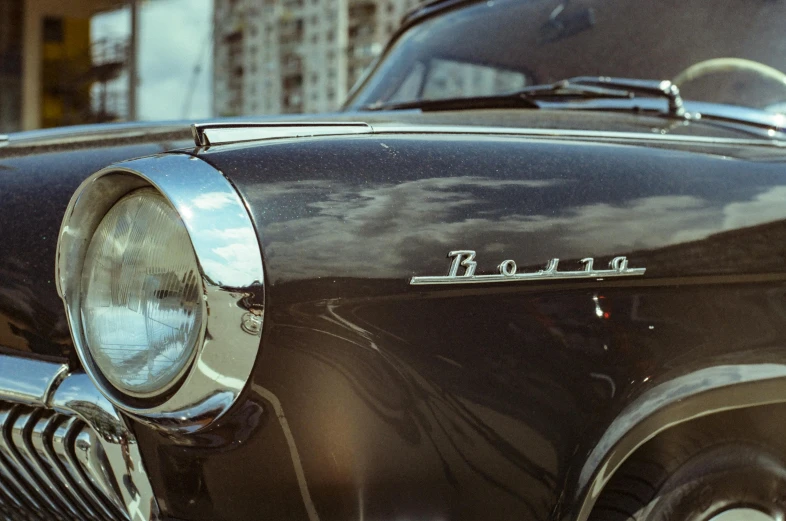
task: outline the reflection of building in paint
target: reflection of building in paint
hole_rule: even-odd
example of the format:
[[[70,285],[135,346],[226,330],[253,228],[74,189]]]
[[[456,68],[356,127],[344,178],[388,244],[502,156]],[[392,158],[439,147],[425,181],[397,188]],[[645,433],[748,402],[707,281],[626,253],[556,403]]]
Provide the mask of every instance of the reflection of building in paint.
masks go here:
[[[91,101],[91,88],[116,76],[125,64],[125,44],[110,44],[117,47],[111,58],[107,51],[90,43],[90,17],[98,12],[120,7],[125,3],[121,0],[0,0],[0,131],[13,131],[114,119],[107,103],[97,111]]]
[[[397,27],[400,19],[408,9],[418,4],[419,0],[216,0],[214,6],[214,114],[220,115],[294,113],[301,112],[322,112],[336,109],[345,97],[347,92],[374,58]]]
[[[521,72],[501,69],[494,67],[448,60],[434,59],[431,63],[428,78],[423,84],[422,96],[427,99],[489,95],[490,93],[511,92],[526,86],[529,79]],[[407,93],[404,99],[411,100],[418,96],[414,93]]]

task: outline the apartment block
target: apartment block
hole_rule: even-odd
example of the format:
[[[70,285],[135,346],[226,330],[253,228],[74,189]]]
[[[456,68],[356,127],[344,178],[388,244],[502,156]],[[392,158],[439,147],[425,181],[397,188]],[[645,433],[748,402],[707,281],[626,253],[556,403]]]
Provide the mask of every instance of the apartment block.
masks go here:
[[[251,114],[310,113],[332,111],[339,107],[351,87],[383,48],[404,14],[422,0],[214,0],[214,115],[219,116]]]

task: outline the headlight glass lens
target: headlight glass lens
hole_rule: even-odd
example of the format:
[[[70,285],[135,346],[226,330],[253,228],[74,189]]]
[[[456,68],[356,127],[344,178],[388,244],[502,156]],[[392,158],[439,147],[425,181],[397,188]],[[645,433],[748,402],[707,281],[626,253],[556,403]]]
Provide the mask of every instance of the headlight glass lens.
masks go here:
[[[137,190],[126,196],[112,207],[98,226],[87,251],[82,274],[81,293],[82,322],[86,341],[92,359],[105,378],[120,391],[138,397],[146,397],[161,393],[178,381],[191,361],[200,335],[203,315],[202,286],[197,261],[186,229],[176,210],[153,188]]]

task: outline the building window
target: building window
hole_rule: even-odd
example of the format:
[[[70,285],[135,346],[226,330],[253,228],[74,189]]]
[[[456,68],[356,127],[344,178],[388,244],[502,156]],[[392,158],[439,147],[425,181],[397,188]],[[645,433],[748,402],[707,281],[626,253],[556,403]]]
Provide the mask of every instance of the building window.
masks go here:
[[[22,71],[22,37],[23,1],[14,1],[0,0],[0,133],[19,130],[21,122]]]
[[[59,17],[46,16],[43,20],[43,36],[44,42],[51,43],[63,43],[63,20]]]
[[[283,85],[286,90],[300,89],[303,83],[301,75],[295,75],[291,76],[283,78]]]

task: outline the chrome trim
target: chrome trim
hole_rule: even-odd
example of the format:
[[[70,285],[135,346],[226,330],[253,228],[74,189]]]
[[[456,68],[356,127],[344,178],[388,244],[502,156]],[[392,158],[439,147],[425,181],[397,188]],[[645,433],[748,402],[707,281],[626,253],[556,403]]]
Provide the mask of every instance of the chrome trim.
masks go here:
[[[22,463],[22,457],[14,447],[15,443],[11,437],[11,433],[16,422],[15,414],[18,412],[15,406],[0,403],[0,455],[6,471],[5,476],[9,481],[13,481],[16,489],[28,497],[35,496],[37,508],[42,508],[63,516],[63,511],[57,502],[51,498],[50,494],[42,493],[42,486],[36,479],[26,464]],[[15,474],[16,478],[11,477]]]
[[[77,481],[76,486],[70,485],[72,479],[68,473],[67,467],[58,463],[60,453],[65,454],[66,440],[66,435],[71,424],[75,422],[76,418],[72,417],[65,420],[61,416],[50,411],[46,411],[39,422],[35,424],[31,436],[32,444],[45,466],[47,471],[53,475],[61,483],[65,484],[63,488],[69,500],[76,504],[80,510],[92,518],[96,518],[102,515],[111,516],[112,512],[103,509],[103,502],[84,484]],[[91,499],[87,501],[79,491],[81,488]],[[81,473],[78,478],[81,482]]]
[[[519,136],[545,138],[592,140],[620,140],[624,141],[661,142],[738,146],[752,146],[781,148],[786,146],[786,141],[781,141],[766,139],[745,139],[679,135],[629,132],[578,130],[518,128],[508,127],[456,126],[422,125],[407,125],[382,123],[373,125],[373,134],[430,134]]]
[[[497,266],[499,274],[483,275],[474,275],[478,263],[474,261],[477,253],[473,250],[456,250],[448,253],[448,257],[453,259],[447,276],[417,276],[410,279],[410,285],[435,285],[500,282],[515,282],[541,280],[588,279],[602,280],[606,278],[644,275],[646,268],[628,268],[628,262],[626,257],[622,256],[615,257],[609,264],[609,270],[601,270],[593,268],[594,258],[585,258],[580,261],[584,266],[584,270],[572,271],[558,271],[559,259],[555,258],[549,260],[545,268],[536,272],[524,273],[518,273],[515,261],[506,259]],[[464,270],[463,274],[458,274],[460,267]]]
[[[749,506],[742,503],[730,508],[726,500],[715,500],[706,511],[711,511],[718,512],[706,521],[737,521],[741,520],[750,521],[780,521],[786,518],[786,510],[782,507],[773,505],[772,510],[766,510],[758,508],[756,504]]]
[[[540,128],[495,127],[456,125],[425,125],[421,124],[405,125],[398,123],[376,123],[372,124],[351,122],[330,124],[324,123],[272,123],[197,124],[192,126],[192,132],[197,146],[219,145],[276,138],[371,134],[375,135],[398,134],[496,135],[501,136],[587,140],[608,140],[694,144],[703,145],[773,147],[778,148],[786,147],[786,141],[777,139],[781,134],[767,134],[767,138],[755,139],[721,138],[712,137],[634,132],[575,130]],[[302,130],[309,129],[309,133]],[[212,137],[208,138],[208,132]]]
[[[368,134],[373,132],[371,126],[365,123],[355,122],[342,123],[338,122],[291,122],[251,123],[205,123],[192,125],[192,133],[196,146],[200,147],[237,142],[284,138],[337,135]]]
[[[39,406],[45,406],[51,391],[68,372],[68,364],[47,362],[39,360],[5,356],[0,355],[0,395],[13,402]]]
[[[747,364],[717,366],[699,370],[652,387],[626,407],[611,424],[586,459],[578,477],[577,495],[573,498],[575,511],[566,512],[563,520],[586,521],[604,487],[619,468],[637,449],[662,432],[677,425],[706,416],[726,411],[786,402],[786,365],[776,364]]]
[[[0,384],[0,500],[22,512],[30,512],[45,519],[53,515],[60,518],[84,520],[100,519],[105,520],[153,521],[159,519],[159,509],[135,437],[118,411],[98,390],[89,377],[83,373],[63,374],[61,365],[0,354],[0,368],[15,367],[19,371],[15,377],[22,382],[9,389]],[[27,399],[19,400],[17,388],[27,382],[33,387],[43,381],[53,382],[43,403],[31,404]]]
[[[6,440],[9,448],[14,447],[22,462],[21,466],[27,467],[34,478],[33,483],[37,480],[39,484],[43,484],[47,499],[53,496],[58,502],[61,507],[60,512],[68,516],[79,517],[80,513],[64,495],[60,490],[57,483],[53,480],[51,475],[39,464],[30,434],[31,429],[38,421],[37,414],[41,411],[29,409],[19,411],[11,426],[11,443]]]
[[[66,378],[53,396],[51,406],[55,411],[78,418],[95,429],[95,432],[70,429],[76,450],[66,455],[73,468],[82,468],[86,476],[97,489],[105,493],[113,489],[119,489],[122,499],[109,496],[115,506],[124,506],[131,519],[154,519],[159,514],[153,491],[142,462],[141,453],[135,438],[115,406],[106,399],[87,374],[75,373]],[[102,447],[106,460],[96,450],[98,444]],[[112,469],[111,475],[106,472],[107,466]]]
[[[88,504],[90,504],[93,515],[106,517],[111,519],[114,513],[90,485],[88,480],[80,470],[80,465],[72,451],[65,449],[72,442],[79,427],[79,420],[75,417],[70,417],[53,432],[53,450],[54,456],[50,456],[54,464],[64,468],[66,473],[64,476],[67,483],[74,483],[74,489],[81,491],[87,498]]]
[[[0,147],[7,145],[9,142],[10,138],[9,136],[4,134],[0,134]]]
[[[239,396],[250,376],[259,348],[264,312],[264,276],[260,245],[249,214],[238,194],[222,173],[200,159],[185,154],[165,154],[118,164],[95,173],[82,183],[73,196],[66,211],[59,237],[56,261],[56,285],[65,307],[75,348],[86,371],[101,392],[111,403],[142,421],[162,429],[184,433],[194,432],[207,426],[227,411]],[[88,244],[98,224],[110,207],[125,194],[142,186],[152,186],[168,200],[181,216],[191,240],[202,276],[206,312],[194,359],[181,383],[159,402],[133,400],[119,392],[106,381],[94,363],[87,348],[81,322],[80,297],[81,272]]]
[[[22,131],[13,133],[7,136],[8,141],[4,143],[0,138],[0,148],[6,143],[9,148],[30,147],[40,147],[58,145],[66,145],[118,139],[157,138],[164,140],[188,138],[189,122],[162,122],[158,123],[144,122],[129,122],[106,124],[93,124]]]

